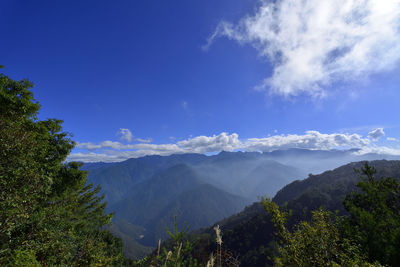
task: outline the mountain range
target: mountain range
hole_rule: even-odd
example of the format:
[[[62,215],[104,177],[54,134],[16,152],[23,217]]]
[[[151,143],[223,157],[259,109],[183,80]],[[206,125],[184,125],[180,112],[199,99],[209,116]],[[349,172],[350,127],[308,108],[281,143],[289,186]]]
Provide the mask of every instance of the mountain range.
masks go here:
[[[341,151],[337,150],[329,151],[318,151],[299,149],[291,149],[283,151],[276,151],[267,153],[249,152],[222,152],[216,155],[188,154],[180,154],[168,156],[148,156],[115,163],[87,163],[81,168],[89,171],[88,180],[94,184],[100,184],[105,195],[105,199],[108,203],[107,210],[115,213],[111,230],[123,240],[125,253],[128,257],[135,258],[142,257],[156,245],[159,239],[165,240],[167,236],[165,228],[171,229],[175,215],[177,217],[178,227],[182,228],[186,222],[193,230],[211,225],[238,212],[261,196],[273,197],[279,190],[276,200],[280,202],[298,197],[295,193],[291,195],[283,197],[280,189],[291,182],[309,177],[307,181],[322,170],[332,169],[346,163],[353,161],[376,159],[384,156],[372,154],[359,156],[356,150]],[[302,192],[297,189],[291,191],[290,187],[283,192]],[[249,210],[261,210],[253,207],[243,211],[247,214]]]

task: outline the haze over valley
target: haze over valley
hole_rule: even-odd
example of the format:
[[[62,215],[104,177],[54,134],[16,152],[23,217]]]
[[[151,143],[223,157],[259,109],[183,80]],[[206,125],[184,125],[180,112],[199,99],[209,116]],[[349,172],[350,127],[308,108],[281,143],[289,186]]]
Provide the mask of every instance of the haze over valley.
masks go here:
[[[245,207],[258,201],[260,197],[272,197],[285,186],[296,180],[301,180],[312,174],[318,174],[326,170],[330,170],[351,162],[381,159],[396,159],[400,161],[400,157],[374,154],[357,155],[354,150],[341,151],[337,150],[328,151],[296,149],[274,151],[269,153],[249,152],[221,152],[215,155],[208,156],[201,154],[176,154],[168,156],[147,156],[116,163],[88,163],[83,166],[83,170],[89,170],[89,182],[101,186],[108,204],[107,210],[115,212],[114,222],[111,230],[123,239],[125,245],[125,253],[133,258],[142,256],[152,247],[156,247],[158,240],[164,240],[169,237],[165,231],[165,227],[173,228],[173,217],[177,216],[179,227],[183,227],[186,223],[194,230],[211,225],[240,211]],[[132,234],[132,228],[137,229]]]

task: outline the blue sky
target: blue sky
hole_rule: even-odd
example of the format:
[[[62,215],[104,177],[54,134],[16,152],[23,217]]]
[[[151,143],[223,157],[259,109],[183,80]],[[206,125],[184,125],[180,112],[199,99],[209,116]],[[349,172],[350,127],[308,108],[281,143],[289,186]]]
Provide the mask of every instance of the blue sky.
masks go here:
[[[398,1],[357,0],[345,1],[325,1],[307,0],[300,6],[296,0],[268,1],[241,0],[143,1],[38,1],[4,0],[0,12],[2,39],[0,46],[0,64],[5,66],[4,73],[15,79],[27,78],[35,83],[34,91],[36,99],[42,104],[40,118],[59,118],[64,120],[64,129],[74,135],[73,139],[79,143],[69,159],[88,161],[116,161],[144,155],[193,152],[208,153],[227,150],[267,151],[291,147],[318,149],[348,148],[357,147],[365,153],[371,152],[400,154],[400,87],[400,7]]]

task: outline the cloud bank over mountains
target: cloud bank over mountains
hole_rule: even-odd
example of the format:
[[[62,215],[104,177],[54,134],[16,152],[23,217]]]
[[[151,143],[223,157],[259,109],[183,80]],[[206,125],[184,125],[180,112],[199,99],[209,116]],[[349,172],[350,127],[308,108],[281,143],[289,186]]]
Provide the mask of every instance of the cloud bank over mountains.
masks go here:
[[[395,147],[377,146],[376,141],[385,134],[382,127],[369,132],[368,137],[363,137],[358,134],[348,134],[338,133],[326,134],[315,131],[307,131],[302,135],[294,134],[269,136],[262,138],[251,138],[243,140],[239,140],[239,135],[235,133],[230,134],[223,132],[218,135],[208,136],[199,136],[167,144],[138,143],[134,144],[126,144],[114,141],[106,141],[96,144],[90,142],[78,143],[77,148],[80,152],[72,153],[67,160],[72,161],[94,162],[98,161],[109,162],[122,161],[130,158],[134,158],[149,155],[167,155],[183,153],[210,153],[224,151],[270,152],[276,150],[295,148],[315,150],[348,149],[356,148],[358,149],[355,153],[360,154],[373,153],[395,155],[400,155],[400,147]]]
[[[221,21],[208,39],[204,49],[212,49],[212,45],[220,38],[226,38],[244,45],[249,45],[256,49],[261,59],[267,59],[270,65],[266,66],[265,79],[259,84],[255,83],[257,89],[288,98],[299,96],[305,96],[317,99],[352,85],[349,96],[355,96],[359,81],[367,81],[372,75],[394,70],[400,61],[400,0],[281,0],[277,1],[267,0],[259,0],[254,12],[243,17],[235,22]],[[240,139],[238,134],[223,132],[217,135],[191,137],[180,141],[174,137],[162,144],[156,143],[150,138],[136,138],[129,129],[121,128],[118,133],[119,141],[108,140],[98,143],[85,142],[79,143],[73,153],[69,156],[68,160],[91,162],[100,161],[108,162],[119,161],[149,155],[167,155],[179,153],[213,153],[221,151],[253,151],[266,152],[294,148],[315,150],[348,149],[356,148],[353,153],[362,154],[373,153],[393,155],[400,155],[400,140],[393,137],[387,137],[383,128],[368,127],[368,131],[352,129],[344,133],[322,133],[318,131],[307,131],[302,134],[294,134],[278,135],[276,131],[273,136]],[[191,106],[187,99],[181,99],[180,111],[191,114]],[[353,132],[364,132],[364,136]],[[322,121],[320,125],[330,122]],[[366,111],[365,116],[371,114]]]
[[[306,0],[302,1],[294,0],[271,1],[267,0],[261,0],[259,5],[254,14],[244,17],[236,24],[222,20],[203,48],[208,49],[218,37],[226,37],[242,44],[250,44],[258,51],[261,57],[266,57],[273,66],[273,74],[256,87],[260,89],[266,89],[271,93],[289,97],[304,94],[314,97],[323,97],[328,93],[327,89],[332,83],[366,78],[372,74],[390,70],[400,61],[400,2],[396,0],[387,0],[383,1],[375,0]]]

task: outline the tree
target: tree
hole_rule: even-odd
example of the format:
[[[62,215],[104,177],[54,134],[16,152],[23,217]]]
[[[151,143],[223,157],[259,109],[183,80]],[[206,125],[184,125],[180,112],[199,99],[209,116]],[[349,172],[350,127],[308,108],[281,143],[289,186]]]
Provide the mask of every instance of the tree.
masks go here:
[[[357,185],[360,190],[347,195],[343,203],[349,215],[344,217],[339,217],[331,212],[320,210],[313,211],[311,221],[309,222],[304,221],[294,226],[291,232],[286,226],[290,213],[279,209],[278,205],[266,198],[261,201],[269,214],[278,234],[280,242],[277,246],[278,255],[275,259],[276,266],[309,266],[342,265],[371,266],[370,262],[374,262],[373,267],[382,264],[390,266],[400,266],[400,182],[388,177],[377,180],[373,177],[377,170],[366,163],[358,173],[362,174],[361,180]]]
[[[121,265],[123,261],[121,241],[112,236],[104,227],[111,221],[112,215],[105,214],[105,204],[102,196],[98,196],[100,188],[87,184],[87,173],[80,170],[80,164],[64,162],[74,145],[68,133],[62,131],[62,121],[57,119],[38,120],[37,115],[40,109],[39,103],[34,99],[31,90],[33,84],[27,80],[16,81],[0,73],[0,265],[68,265],[72,266],[89,265]]]
[[[192,254],[194,246],[193,242],[187,239],[187,232],[190,228],[186,225],[180,232],[178,229],[177,219],[174,215],[174,224],[173,233],[168,229],[166,229],[172,243],[167,245],[168,249],[165,247],[162,248],[162,252],[160,253],[161,248],[161,244],[160,239],[157,251],[157,256],[150,260],[152,261],[151,266],[172,267],[184,267],[182,266],[194,267],[198,266],[196,260],[192,258]]]
[[[345,198],[344,205],[350,216],[345,221],[343,225],[343,230],[345,234],[357,244],[361,246],[362,250],[366,252],[370,261],[375,261],[377,260],[383,264],[387,264],[391,266],[400,266],[400,183],[392,178],[382,178],[377,180],[373,177],[377,170],[365,163],[364,167],[358,172],[365,176],[361,180],[357,185],[360,189],[360,191],[352,193]]]
[[[268,199],[263,199],[262,203],[269,214],[276,229],[279,242],[277,245],[278,256],[274,258],[275,266],[380,266],[378,263],[374,265],[370,264],[364,260],[364,258],[358,248],[347,239],[342,236],[338,225],[340,222],[341,218],[331,212],[324,210],[317,210],[312,212],[312,217],[310,222],[303,221],[295,226],[292,233],[286,226],[290,212],[280,210],[277,204]]]

